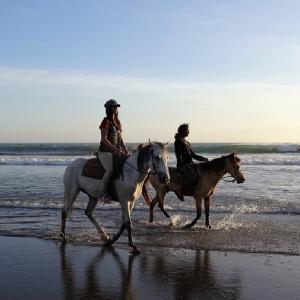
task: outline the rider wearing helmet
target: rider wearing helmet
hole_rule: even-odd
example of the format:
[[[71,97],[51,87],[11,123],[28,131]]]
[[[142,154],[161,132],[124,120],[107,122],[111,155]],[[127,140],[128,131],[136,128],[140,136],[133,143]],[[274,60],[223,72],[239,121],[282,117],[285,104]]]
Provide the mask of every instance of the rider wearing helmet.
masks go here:
[[[122,126],[120,121],[118,117],[118,108],[120,106],[115,99],[111,99],[105,102],[104,106],[106,110],[106,117],[102,121],[99,127],[101,134],[101,139],[99,149],[100,152],[110,152],[117,156],[128,155],[129,152],[123,141],[121,133],[122,131]]]

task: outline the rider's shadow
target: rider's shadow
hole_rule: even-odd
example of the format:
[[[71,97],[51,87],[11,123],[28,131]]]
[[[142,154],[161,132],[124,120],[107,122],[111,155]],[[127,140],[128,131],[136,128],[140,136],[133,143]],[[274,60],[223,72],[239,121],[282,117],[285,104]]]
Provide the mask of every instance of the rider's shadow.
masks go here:
[[[65,299],[121,299],[136,299],[132,286],[131,277],[132,279],[132,268],[135,257],[134,255],[129,255],[127,265],[118,253],[111,247],[101,248],[88,264],[84,268],[80,274],[76,274],[74,265],[66,252],[67,244],[62,244],[60,248],[61,260],[61,269],[62,273]]]

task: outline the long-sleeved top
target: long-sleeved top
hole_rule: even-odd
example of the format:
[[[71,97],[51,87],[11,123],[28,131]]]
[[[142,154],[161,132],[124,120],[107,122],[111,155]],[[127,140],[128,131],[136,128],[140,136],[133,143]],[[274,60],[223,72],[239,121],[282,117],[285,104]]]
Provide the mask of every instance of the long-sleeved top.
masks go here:
[[[180,139],[177,138],[174,143],[175,149],[175,153],[177,160],[177,168],[179,169],[183,167],[184,165],[188,164],[192,164],[192,159],[194,159],[200,161],[206,161],[206,158],[201,156],[194,153],[189,142],[188,141],[184,141]]]

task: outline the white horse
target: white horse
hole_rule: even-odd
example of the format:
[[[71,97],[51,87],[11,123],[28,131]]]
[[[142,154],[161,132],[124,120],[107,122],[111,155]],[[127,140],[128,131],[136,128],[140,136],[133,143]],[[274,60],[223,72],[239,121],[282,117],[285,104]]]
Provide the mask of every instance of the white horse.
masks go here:
[[[105,191],[111,172],[106,172],[101,180],[82,176],[83,167],[88,160],[80,158],[72,162],[67,168],[64,174],[64,204],[62,212],[61,235],[65,241],[65,222],[76,198],[81,190],[90,197],[85,213],[92,223],[93,223],[105,244],[103,245],[112,245],[120,236],[126,227],[128,234],[128,245],[133,248],[133,253],[139,253],[138,249],[135,245],[132,238],[132,225],[130,216],[135,202],[141,195],[144,182],[150,172],[158,175],[160,181],[165,184],[169,182],[170,177],[167,165],[168,155],[167,144],[157,142],[147,143],[149,144],[140,145],[137,150],[127,158],[123,166],[123,171],[121,177],[113,181],[113,188],[116,196],[116,200],[120,202],[122,213],[122,223],[117,233],[110,239],[103,229],[92,215],[97,203],[98,199]],[[109,163],[103,167],[107,170]]]

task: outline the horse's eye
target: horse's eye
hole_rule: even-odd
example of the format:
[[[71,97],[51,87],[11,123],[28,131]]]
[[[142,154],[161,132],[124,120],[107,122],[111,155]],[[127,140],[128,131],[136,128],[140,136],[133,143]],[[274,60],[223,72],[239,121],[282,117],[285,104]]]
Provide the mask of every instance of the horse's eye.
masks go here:
[[[159,161],[160,159],[159,155],[158,157],[157,155],[155,158],[156,161]]]

